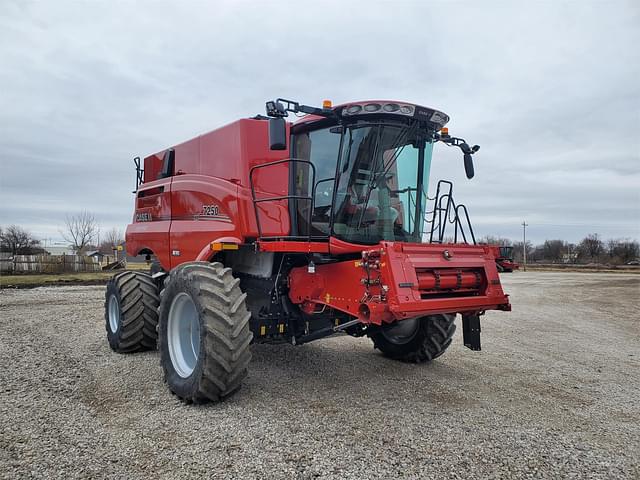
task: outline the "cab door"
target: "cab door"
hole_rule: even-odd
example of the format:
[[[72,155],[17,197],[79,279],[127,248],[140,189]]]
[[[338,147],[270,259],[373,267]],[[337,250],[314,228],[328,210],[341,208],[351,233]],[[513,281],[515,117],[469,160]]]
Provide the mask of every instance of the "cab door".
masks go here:
[[[308,160],[313,164],[314,170],[307,164],[299,162],[293,162],[291,185],[291,195],[309,196],[313,201],[299,199],[292,202],[294,235],[302,236],[309,235],[309,218],[311,214],[311,235],[315,237],[328,237],[330,233],[330,223],[332,208],[333,191],[335,182],[336,170],[341,138],[340,132],[330,128],[326,128],[305,132],[296,133],[293,138],[293,155],[295,159]]]

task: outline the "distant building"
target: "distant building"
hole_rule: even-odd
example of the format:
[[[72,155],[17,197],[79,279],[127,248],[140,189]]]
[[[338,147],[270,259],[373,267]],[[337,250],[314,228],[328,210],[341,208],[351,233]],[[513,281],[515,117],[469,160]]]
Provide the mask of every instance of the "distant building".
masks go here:
[[[91,257],[96,258],[98,262],[102,262],[105,256],[105,254],[104,254],[98,250],[94,250],[90,251],[87,251],[85,255],[89,257]]]
[[[73,249],[69,246],[48,246],[44,248],[45,252],[50,255],[74,255],[74,253]]]
[[[562,254],[562,262],[566,264],[569,263],[576,263],[578,258],[578,253],[570,253],[566,254]]]

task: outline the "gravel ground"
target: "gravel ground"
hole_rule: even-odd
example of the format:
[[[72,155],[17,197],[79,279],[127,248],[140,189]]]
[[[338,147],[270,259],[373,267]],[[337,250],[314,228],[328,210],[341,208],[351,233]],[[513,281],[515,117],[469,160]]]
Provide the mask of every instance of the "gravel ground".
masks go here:
[[[515,307],[512,313],[489,312],[483,320],[483,352],[471,352],[461,346],[461,328],[447,354],[429,365],[407,365],[388,360],[372,349],[371,341],[341,336],[302,346],[255,346],[249,377],[241,391],[222,405],[184,406],[164,387],[157,352],[118,356],[108,348],[103,325],[103,287],[60,287],[0,291],[0,478],[75,478],[98,477],[121,478],[422,478],[640,478],[640,277],[634,275],[530,272],[505,275],[503,281]]]

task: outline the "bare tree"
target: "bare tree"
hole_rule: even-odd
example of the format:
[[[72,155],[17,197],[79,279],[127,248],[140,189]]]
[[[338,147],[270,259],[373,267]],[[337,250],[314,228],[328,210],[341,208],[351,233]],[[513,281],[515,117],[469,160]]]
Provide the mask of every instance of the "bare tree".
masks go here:
[[[549,260],[555,262],[561,260],[563,255],[567,251],[566,243],[562,240],[546,240],[545,241],[542,247],[542,255],[544,260]]]
[[[112,246],[118,246],[124,242],[124,238],[121,230],[114,227],[110,230],[106,232],[104,241],[108,243]]]
[[[0,229],[0,250],[10,252],[14,255],[23,254],[31,254],[34,249],[38,247],[40,242],[34,238],[31,233],[21,227],[15,225],[11,225],[5,229]]]
[[[490,235],[486,235],[478,240],[478,244],[496,245],[505,246],[512,246],[513,242],[507,238],[494,236]]]
[[[124,237],[122,231],[114,227],[106,232],[100,246],[100,252],[107,254],[111,254],[114,248],[124,243]]]
[[[517,241],[513,243],[514,250],[513,251],[514,260],[519,263],[523,262],[523,241]],[[527,259],[533,259],[533,255],[535,248],[531,242],[527,240],[526,245]]]
[[[637,241],[626,238],[627,239],[613,239],[608,241],[608,253],[614,263],[626,263],[633,260],[636,260],[640,254],[640,246]]]
[[[86,248],[96,239],[99,232],[99,228],[97,223],[93,214],[86,211],[82,211],[74,215],[66,215],[65,230],[60,232],[64,239],[71,244],[74,250],[77,254],[81,254],[85,252]]]
[[[604,244],[598,234],[590,234],[585,237],[581,242],[578,247],[581,258],[587,256],[592,260],[598,260],[604,252]]]

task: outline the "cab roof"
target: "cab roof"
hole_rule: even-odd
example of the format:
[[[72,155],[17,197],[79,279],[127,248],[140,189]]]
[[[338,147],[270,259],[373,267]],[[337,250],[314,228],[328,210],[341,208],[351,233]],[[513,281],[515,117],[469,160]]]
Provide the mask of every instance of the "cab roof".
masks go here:
[[[366,118],[371,115],[397,115],[407,118],[412,118],[428,122],[434,129],[439,130],[448,123],[450,117],[443,112],[432,108],[408,102],[392,100],[366,100],[344,103],[331,108],[340,118]],[[325,117],[318,115],[310,114],[304,116],[293,122],[293,125],[300,126],[325,119]]]

